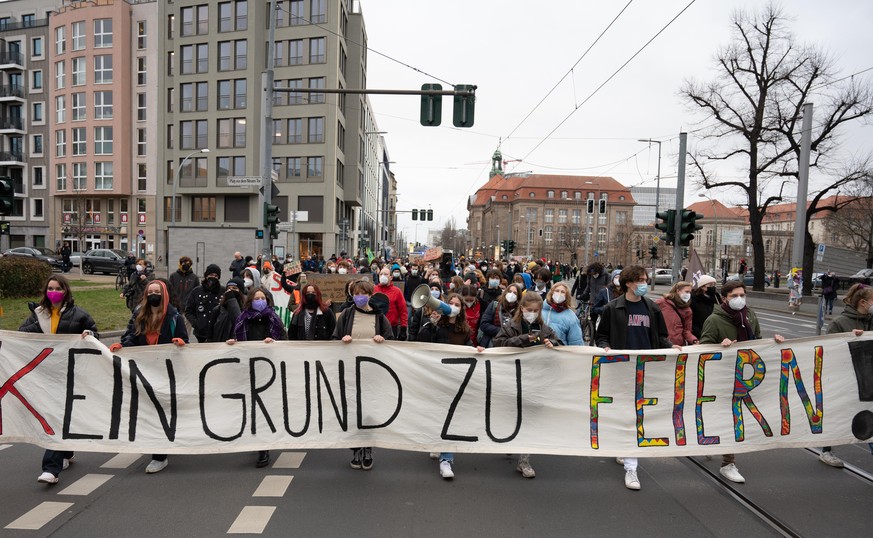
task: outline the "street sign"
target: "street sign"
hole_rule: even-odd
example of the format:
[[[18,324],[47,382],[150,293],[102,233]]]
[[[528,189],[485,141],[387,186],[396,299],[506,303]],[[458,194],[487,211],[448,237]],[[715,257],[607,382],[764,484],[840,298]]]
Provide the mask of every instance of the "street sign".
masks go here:
[[[816,261],[822,262],[824,254],[826,249],[826,245],[824,243],[820,243],[817,248],[817,250]]]
[[[294,228],[293,224],[289,223],[279,223],[276,227],[278,231],[283,232],[291,232],[295,229]]]
[[[743,228],[739,227],[729,227],[731,228],[726,228],[721,231],[721,245],[734,246],[738,246],[743,244]]]
[[[293,221],[302,222],[308,222],[308,211],[293,211],[293,210],[289,212],[289,220],[293,222]]]
[[[259,187],[262,182],[262,178],[258,176],[227,176],[227,186],[236,186],[245,188],[250,187]]]
[[[658,236],[654,236],[653,238],[653,242],[657,244],[660,240],[660,237]]]

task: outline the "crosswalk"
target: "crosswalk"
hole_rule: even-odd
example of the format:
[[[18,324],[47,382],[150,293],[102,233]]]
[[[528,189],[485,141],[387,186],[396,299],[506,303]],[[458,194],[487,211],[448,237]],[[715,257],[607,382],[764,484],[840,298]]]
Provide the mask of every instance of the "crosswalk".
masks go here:
[[[816,336],[816,319],[805,316],[793,316],[789,313],[784,313],[760,310],[756,310],[755,313],[757,315],[762,332],[762,337],[768,337],[775,333],[781,334],[788,339],[812,336]],[[825,326],[822,330],[823,334],[826,330],[827,320]]]

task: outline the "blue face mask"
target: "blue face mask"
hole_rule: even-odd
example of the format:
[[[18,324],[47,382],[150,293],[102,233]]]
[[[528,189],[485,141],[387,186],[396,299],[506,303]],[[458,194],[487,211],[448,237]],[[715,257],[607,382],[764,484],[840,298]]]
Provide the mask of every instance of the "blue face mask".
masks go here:
[[[364,308],[368,303],[370,298],[369,295],[362,294],[353,296],[353,300],[355,304],[358,308]]]
[[[432,289],[430,292],[431,296],[439,300],[441,293],[439,290],[436,290]]]
[[[637,284],[636,288],[634,290],[634,294],[639,297],[643,297],[647,293],[648,289],[648,284],[646,283],[639,283],[641,284]]]

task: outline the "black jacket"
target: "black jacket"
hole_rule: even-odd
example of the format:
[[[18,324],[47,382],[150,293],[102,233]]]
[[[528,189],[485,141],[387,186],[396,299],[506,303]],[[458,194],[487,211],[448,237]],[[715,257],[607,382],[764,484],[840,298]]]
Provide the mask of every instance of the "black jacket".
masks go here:
[[[178,270],[169,276],[169,292],[171,304],[179,310],[184,310],[189,296],[192,292],[199,284],[197,275],[192,271],[184,272]]]
[[[84,330],[89,330],[93,332],[95,338],[99,338],[95,322],[88,312],[74,305],[72,307],[61,309],[60,318],[56,332],[56,334],[81,334]],[[32,312],[29,318],[23,322],[19,328],[19,332],[40,333],[51,334],[51,313],[47,311],[38,305]]]
[[[329,310],[316,314],[310,328],[310,335],[313,338],[307,338],[305,330],[305,316],[304,312],[295,312],[292,316],[288,330],[288,340],[317,340],[322,341],[331,340],[337,324],[336,318],[333,312]]]
[[[493,346],[493,338],[496,337],[502,327],[509,324],[511,321],[512,314],[504,311],[498,299],[490,303],[481,316],[479,322],[479,329],[477,337],[477,341],[480,346],[488,348]]]
[[[628,318],[627,309],[627,298],[622,295],[606,305],[602,311],[595,337],[596,345],[600,347],[608,347],[614,349],[626,349],[627,343]],[[665,322],[660,309],[649,298],[641,297],[648,309],[650,318],[649,336],[651,348],[656,349],[671,348],[673,344],[669,340]]]
[[[188,320],[192,327],[194,335],[198,342],[202,342],[209,341],[210,331],[210,323],[212,312],[218,305],[221,299],[222,289],[220,285],[211,291],[207,290],[201,285],[193,289],[188,296],[184,311],[185,318]]]
[[[242,259],[234,259],[231,263],[229,269],[232,274],[232,279],[237,277],[242,278],[242,274],[246,266],[245,259],[241,258]]]
[[[209,324],[209,332],[206,341],[211,342],[224,342],[234,337],[234,328],[238,317],[241,311],[240,303],[235,298],[228,299],[223,303],[214,307],[210,315]]]
[[[715,306],[720,303],[720,298],[718,294],[709,295],[698,293],[693,293],[690,305],[692,312],[692,334],[699,339],[702,333],[703,324],[712,313]]]
[[[542,344],[545,339],[549,339],[555,346],[562,344],[554,332],[547,324],[543,323],[541,327],[538,341],[530,342],[528,332],[525,332],[522,327],[523,322],[512,320],[507,324],[502,326],[498,334],[494,337],[492,342],[494,347],[528,347]]]
[[[182,316],[172,305],[168,305],[166,314],[159,335],[158,344],[164,344],[171,343],[173,338],[179,338],[188,343],[189,340],[186,327]],[[121,343],[123,347],[148,345],[145,333],[136,334],[135,318],[139,308],[137,308],[133,313],[130,319],[126,330],[121,339]]]
[[[439,326],[434,324],[428,320],[421,328],[415,341],[424,342],[448,344],[452,344],[450,332],[455,329],[445,326]],[[473,346],[470,336],[470,332],[466,334],[465,342],[461,345]]]

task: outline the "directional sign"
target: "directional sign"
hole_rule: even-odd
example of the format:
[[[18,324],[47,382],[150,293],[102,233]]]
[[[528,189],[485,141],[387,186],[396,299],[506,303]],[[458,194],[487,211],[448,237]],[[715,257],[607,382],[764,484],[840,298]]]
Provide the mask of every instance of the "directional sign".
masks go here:
[[[293,224],[289,223],[281,223],[276,226],[276,227],[278,231],[285,232],[293,232],[294,228]]]
[[[259,187],[262,182],[262,178],[258,176],[227,176],[227,186],[250,187]]]
[[[824,243],[820,243],[817,248],[817,252],[816,261],[822,261],[826,249],[826,245]]]
[[[293,222],[295,221],[300,222],[308,222],[308,211],[293,211],[293,210],[289,212],[289,220]]]

